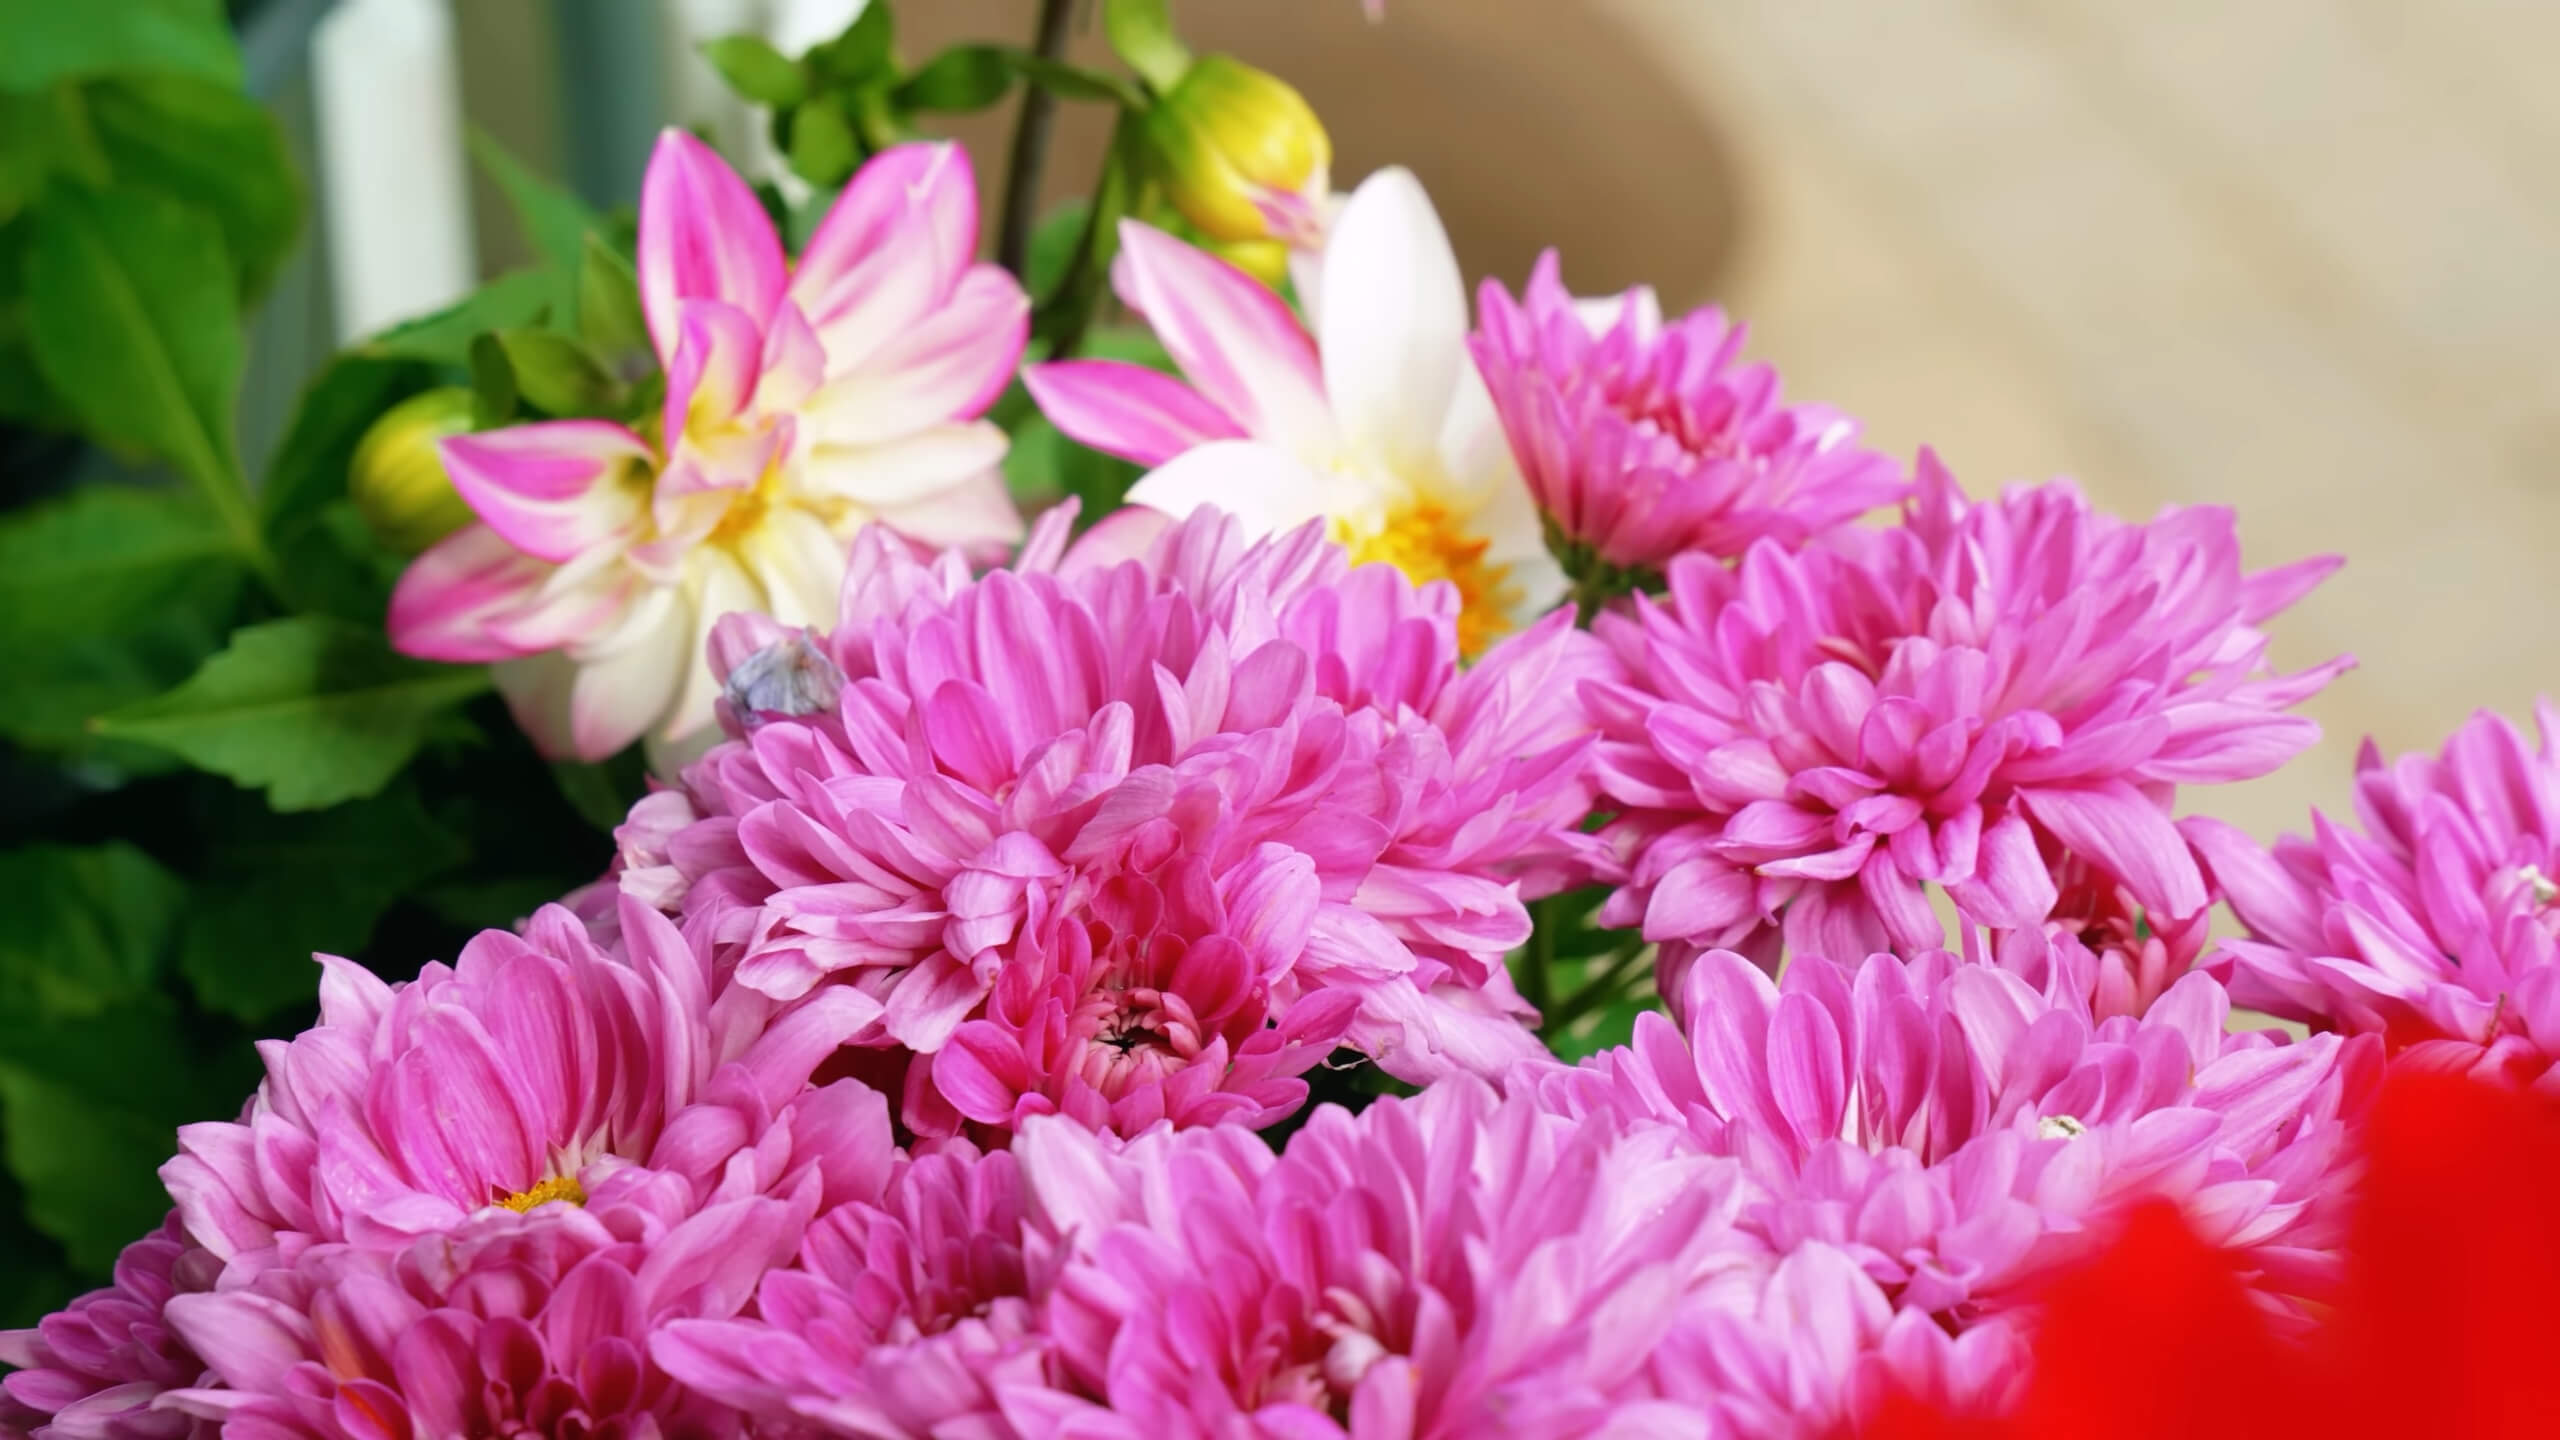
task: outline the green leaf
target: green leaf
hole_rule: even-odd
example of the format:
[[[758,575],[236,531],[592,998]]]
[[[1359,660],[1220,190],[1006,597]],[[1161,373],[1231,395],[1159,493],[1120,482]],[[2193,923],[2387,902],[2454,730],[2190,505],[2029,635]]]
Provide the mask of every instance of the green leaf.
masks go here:
[[[1642,992],[1622,997],[1580,1018],[1559,1035],[1548,1037],[1549,1049],[1561,1060],[1573,1064],[1593,1054],[1630,1043],[1636,1018],[1646,1011],[1659,1008],[1648,978]]]
[[[583,200],[564,188],[537,176],[490,136],[475,128],[469,134],[469,145],[476,160],[507,196],[528,242],[542,258],[552,283],[553,315],[565,323],[575,302],[586,233],[600,225],[600,218]]]
[[[426,814],[415,786],[404,782],[373,798],[305,815],[277,815],[243,796],[210,816],[214,861],[188,914],[179,965],[204,1007],[255,1023],[311,998],[318,979],[313,952],[352,956],[365,948],[379,919],[393,902],[467,858],[463,844]]]
[[[980,110],[999,101],[1010,90],[1017,70],[1002,47],[991,45],[960,45],[947,48],[914,73],[892,93],[896,104],[905,109],[948,113]]]
[[[851,125],[841,101],[830,95],[812,99],[791,111],[789,159],[793,172],[813,186],[831,188],[842,184],[852,173],[861,155]]]
[[[802,64],[783,55],[764,39],[752,34],[734,34],[703,42],[698,49],[734,92],[752,103],[776,110],[800,104],[808,92],[808,75]]]
[[[612,357],[631,356],[645,361],[652,345],[638,294],[634,265],[599,234],[591,231],[585,239],[581,262],[577,311],[580,336]]]
[[[60,80],[123,71],[177,71],[236,86],[242,79],[240,61],[220,0],[111,0],[107,3],[63,3],[59,0],[0,0],[0,90],[30,92]]]
[[[1171,15],[1169,0],[1104,0],[1104,29],[1112,49],[1160,94],[1171,90],[1191,64],[1190,54],[1177,35]]]
[[[848,28],[836,38],[811,49],[806,58],[822,78],[838,86],[853,86],[882,74],[890,68],[894,58],[894,21],[889,0],[869,0]]]
[[[8,138],[0,147],[0,223],[4,223],[39,196],[53,173],[67,174],[97,188],[109,184],[113,177],[78,85],[65,81],[33,94],[0,93],[0,135]]]
[[[503,426],[515,418],[520,396],[509,353],[494,331],[474,337],[469,348],[469,369],[474,402],[473,421],[475,430]]]
[[[1003,51],[1008,64],[1030,82],[1064,99],[1107,102],[1132,110],[1143,110],[1148,104],[1146,97],[1128,82],[1116,76],[1048,58],[1023,50],[1006,47]]]
[[[185,902],[185,886],[162,867],[129,844],[115,842],[95,847],[40,845],[0,853],[0,913],[10,917],[0,932],[0,1014],[55,1022],[93,1016],[143,995],[153,993]]]
[[[242,337],[221,233],[211,220],[173,201],[128,190],[94,192],[56,185],[37,209],[26,268],[30,331],[41,370],[54,392],[71,405],[85,433],[107,446],[164,458],[199,486],[245,558],[267,564],[238,473],[231,412],[242,365]]]
[[[119,186],[137,186],[170,196],[211,214],[222,228],[227,253],[238,271],[238,293],[245,298],[261,294],[294,244],[303,212],[303,194],[279,127],[263,107],[229,86],[185,74],[123,76],[92,85],[86,92],[90,119]]]
[[[403,358],[456,366],[467,365],[473,339],[490,330],[535,325],[554,312],[559,299],[559,278],[543,269],[528,268],[503,273],[460,301],[441,310],[397,325],[357,345],[355,353],[378,358]]]
[[[646,794],[646,766],[636,746],[605,762],[554,762],[550,767],[562,795],[579,815],[599,831],[609,833],[623,824],[632,805]]]
[[[1046,417],[1034,413],[1015,430],[1002,466],[1011,492],[1019,503],[1033,507],[1073,495],[1081,502],[1080,520],[1087,525],[1118,507],[1143,470],[1134,464],[1082,446],[1065,437]]]
[[[245,787],[263,788],[278,811],[314,809],[377,793],[411,759],[441,714],[488,687],[485,669],[428,664],[395,655],[380,631],[332,618],[305,616],[244,627],[188,681],[164,695],[100,718],[96,725],[102,734],[158,746]]]
[[[313,523],[322,507],[347,495],[349,461],[364,434],[383,412],[433,383],[431,371],[415,363],[374,358],[363,352],[342,353],[305,389],[260,493],[262,520],[270,536],[293,535]]]
[[[159,1225],[168,1210],[168,1196],[155,1182],[157,1168],[175,1150],[174,1124],[103,1102],[90,1092],[41,1072],[0,1064],[0,1112],[8,1162],[25,1190],[27,1218],[61,1243],[74,1265],[100,1275],[112,1266],[122,1246]]]
[[[495,332],[495,340],[504,351],[517,395],[535,408],[555,418],[609,416],[619,411],[625,389],[579,340],[552,331],[519,329]]]

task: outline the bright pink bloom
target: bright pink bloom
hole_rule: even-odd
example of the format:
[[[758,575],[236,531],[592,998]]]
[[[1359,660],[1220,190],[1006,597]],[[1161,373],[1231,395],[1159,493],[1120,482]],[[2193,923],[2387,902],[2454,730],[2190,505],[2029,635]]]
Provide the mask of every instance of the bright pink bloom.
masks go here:
[[[1064,554],[1065,517],[1046,522],[1015,567],[974,580],[955,556],[930,567],[870,537],[858,544],[839,628],[822,646],[837,675],[815,688],[731,679],[743,734],[686,772],[685,826],[666,797],[626,833],[625,891],[670,908],[748,984],[784,1001],[848,986],[880,1009],[857,1043],[933,1057],[906,1072],[908,1123],[932,1134],[1056,1111],[1131,1132],[1155,1121],[1268,1123],[1304,1101],[1301,1073],[1347,1042],[1414,1080],[1454,1067],[1489,1070],[1535,1052],[1501,959],[1529,933],[1522,898],[1572,883],[1594,852],[1576,828],[1591,799],[1575,679],[1606,672],[1599,649],[1556,618],[1457,671],[1453,596],[1379,565],[1354,569],[1313,527],[1249,546],[1213,511],[1171,526],[1135,561]],[[758,676],[806,675],[809,662],[774,660]]]
[[[2040,1282],[2089,1253],[2139,1200],[2174,1199],[2201,1236],[2240,1255],[2270,1309],[2294,1315],[2334,1284],[2352,1154],[2347,1140],[2381,1070],[2378,1046],[2327,1036],[2286,1045],[2267,1033],[2227,1035],[2228,998],[2207,975],[2186,976],[2140,1017],[2093,1018],[2088,954],[2064,949],[2044,992],[1996,966],[1959,964],[1942,952],[1874,957],[1855,968],[1797,955],[1778,984],[1733,952],[1708,952],[1689,967],[1673,1006],[1687,1033],[1648,1013],[1630,1045],[1530,1081],[1559,1112],[1618,1123],[1645,1117],[1685,1126],[1711,1152],[1735,1156],[1771,1199],[1745,1209],[1739,1224],[1787,1259],[1751,1326],[1726,1307],[1664,1353],[1667,1390],[1704,1400],[1741,1375],[1810,1377],[1769,1391],[1773,1405],[1817,1406],[1797,1416],[1809,1434],[1896,1385],[1969,1406],[1997,1406],[2018,1380],[2019,1332]]]
[[[2110,878],[2160,924],[2197,915],[2209,898],[2195,862],[2167,815],[2174,786],[2245,779],[2267,772],[2317,737],[2315,723],[2283,713],[2350,664],[2345,658],[2295,675],[2268,675],[2260,622],[2290,604],[2334,567],[2327,559],[2245,574],[2227,510],[2174,508],[2139,526],[2102,515],[2065,483],[2013,490],[1994,502],[1969,503],[1932,455],[1922,455],[1919,492],[1898,527],[1844,529],[1799,552],[1763,541],[1731,569],[1703,555],[1672,562],[1668,596],[1595,623],[1633,678],[1587,688],[1604,732],[1597,772],[1621,816],[1609,829],[1629,874],[1602,914],[1676,950],[1734,946],[1765,954],[1782,933],[1795,953],[1847,954],[1935,948],[1942,926],[1924,899],[1924,881],[1943,886],[1966,919],[1997,930],[2034,927],[2054,910],[2054,865],[2068,855]]]
[[[330,1241],[392,1250],[419,1236],[454,1231],[490,1207],[604,1206],[629,1193],[671,1187],[697,1206],[744,1184],[781,1196],[812,1182],[821,1196],[866,1167],[885,1167],[890,1138],[879,1098],[850,1081],[810,1092],[812,1070],[879,1010],[875,1002],[849,990],[776,1019],[774,1002],[737,986],[715,988],[709,965],[664,918],[627,899],[620,907],[628,964],[598,951],[569,912],[547,906],[520,937],[492,930],[471,941],[452,968],[431,964],[416,980],[394,988],[347,961],[322,958],[321,1023],[292,1040],[261,1043],[268,1074],[240,1122],[187,1125],[162,1175],[192,1236],[244,1278]]]
[[[1004,1434],[997,1396],[1008,1388],[1046,1385],[1049,1342],[1038,1323],[1024,1251],[1022,1192],[1014,1157],[1005,1151],[981,1155],[961,1141],[902,1164],[886,1191],[842,1205],[808,1228],[796,1264],[767,1273],[759,1287],[753,1319],[676,1321],[657,1336],[651,1353],[680,1381],[763,1422],[803,1422],[857,1440],[926,1440]]]
[[[648,1359],[651,1336],[675,1319],[733,1316],[749,1301],[761,1276],[791,1256],[807,1216],[798,1203],[760,1195],[729,1198],[695,1211],[661,1186],[588,1210],[554,1204],[523,1215],[494,1209],[394,1250],[325,1243],[243,1285],[173,1301],[170,1320],[206,1359],[219,1384],[174,1392],[161,1404],[223,1424],[226,1435],[302,1440],[401,1440],[405,1437],[546,1435],[625,1440],[732,1437],[746,1433],[744,1416],[675,1382]]]
[[[2533,747],[2506,719],[2484,710],[2455,732],[2438,756],[2408,755],[2387,763],[2369,740],[2359,754],[2354,802],[2362,832],[2315,814],[2311,838],[2286,837],[2269,853],[2229,826],[2196,818],[2186,827],[2252,937],[2224,942],[2214,962],[2241,1004],[2349,1033],[2382,1033],[2426,1063],[2560,1086],[2549,1077],[2560,1047],[2560,775],[2560,716],[2547,701],[2536,708],[2543,743]]]
[[[1518,303],[1493,279],[1480,287],[1478,327],[1470,344],[1523,475],[1550,526],[1551,536],[1611,566],[1657,571],[1678,553],[1734,558],[1763,538],[1789,546],[1902,497],[1909,485],[1892,461],[1856,445],[1856,424],[1824,407],[1781,404],[1776,374],[1767,365],[1737,366],[1744,331],[1711,306],[1666,326],[1651,290],[1630,291],[1609,322],[1593,323],[1594,307],[1579,304],[1563,289],[1555,251],[1542,254]]]
[[[702,661],[708,630],[724,613],[750,609],[803,625],[832,609],[851,535],[875,519],[929,546],[1006,544],[1021,532],[998,469],[1006,437],[978,417],[1009,381],[1025,341],[1028,305],[1018,285],[996,266],[974,263],[977,196],[967,155],[951,144],[907,145],[881,152],[850,181],[793,266],[753,192],[701,141],[674,130],[662,136],[642,186],[637,259],[642,303],[668,386],[664,411],[635,430],[600,419],[547,420],[446,441],[444,460],[458,490],[481,519],[418,557],[394,594],[388,623],[397,648],[431,660],[501,663],[497,675],[525,729],[550,752],[599,760],[647,733],[671,742],[708,728],[716,685]]]
[[[163,1311],[174,1296],[211,1290],[222,1268],[220,1260],[192,1242],[174,1213],[159,1230],[126,1246],[116,1261],[112,1286],[85,1294],[32,1329],[0,1332],[0,1363],[16,1368],[0,1381],[0,1436],[63,1440],[212,1440],[214,1427],[152,1406],[167,1391],[199,1383],[206,1365],[168,1325]]]
[[[1026,1440],[1180,1440],[1237,1437],[1573,1435],[1598,1433],[1616,1410],[1645,1398],[1644,1365],[1684,1299],[1752,1285],[1762,1252],[1733,1238],[1734,1215],[1747,1197],[1731,1164],[1706,1156],[1671,1126],[1578,1123],[1457,1076],[1410,1100],[1380,1100],[1356,1116],[1328,1106],[1278,1156],[1235,1127],[1151,1135],[1127,1147],[1052,1120],[1027,1125],[1018,1148],[1037,1221],[1070,1248],[1049,1303],[1049,1329],[1064,1371],[1061,1390],[1009,1390],[1005,1409]]]

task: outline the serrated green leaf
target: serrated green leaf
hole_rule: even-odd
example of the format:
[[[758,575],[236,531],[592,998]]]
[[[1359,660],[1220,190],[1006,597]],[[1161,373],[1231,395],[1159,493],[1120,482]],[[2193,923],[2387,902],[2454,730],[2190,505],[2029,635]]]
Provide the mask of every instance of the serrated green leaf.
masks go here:
[[[433,313],[395,325],[356,346],[355,353],[374,358],[415,360],[458,367],[467,364],[472,340],[490,330],[535,325],[554,313],[559,297],[558,277],[542,269],[527,268],[504,273],[462,300]]]
[[[813,186],[829,189],[842,184],[852,173],[859,159],[859,150],[850,121],[841,103],[833,96],[818,96],[791,111],[789,159],[793,172]]]
[[[0,1014],[51,1023],[89,1017],[154,992],[186,898],[183,884],[155,861],[127,843],[117,842],[89,847],[41,845],[0,852],[0,913],[9,917],[0,930]]]
[[[186,919],[179,965],[204,1007],[255,1023],[312,998],[318,978],[313,952],[352,956],[364,948],[382,914],[393,902],[468,858],[463,843],[428,816],[413,784],[402,783],[373,798],[303,815],[274,815],[253,799],[238,797],[209,817],[209,829],[220,838]]]
[[[733,34],[701,43],[700,53],[736,94],[757,105],[779,109],[799,104],[808,93],[808,74],[800,63],[782,54],[763,38],[752,34]]]
[[[166,694],[99,719],[102,734],[161,747],[247,788],[263,788],[278,811],[315,809],[376,793],[411,759],[440,715],[488,687],[484,669],[430,664],[395,655],[379,631],[332,618],[305,616],[245,627],[188,681]]]
[[[949,113],[975,111],[994,104],[1009,92],[1017,72],[1002,47],[982,44],[953,46],[939,53],[893,91],[894,102],[904,109]]]
[[[577,313],[580,336],[612,358],[630,357],[644,362],[650,354],[651,343],[637,289],[635,266],[598,232],[590,232],[585,238],[581,261]]]
[[[105,446],[165,459],[198,485],[245,557],[262,551],[238,473],[231,412],[239,381],[243,349],[233,279],[220,230],[208,217],[165,198],[124,190],[90,192],[56,184],[34,213],[26,269],[29,329],[40,368],[53,391],[70,405],[83,431]]]
[[[30,92],[62,80],[125,71],[170,71],[194,75],[238,87],[242,78],[240,60],[220,0],[117,0],[96,4],[64,4],[57,0],[0,0],[0,90]]]
[[[551,331],[518,329],[495,332],[495,338],[505,353],[516,394],[525,402],[550,416],[563,418],[609,416],[619,411],[626,388],[608,373],[601,361],[577,339]]]
[[[211,215],[220,225],[242,299],[261,294],[294,244],[303,213],[303,194],[279,127],[265,109],[230,86],[185,74],[119,76],[91,84],[86,91],[88,117],[118,186],[142,188],[172,197]]]
[[[894,18],[889,0],[870,0],[844,32],[834,39],[811,49],[806,58],[822,78],[839,86],[853,86],[877,76],[889,68],[894,58]]]

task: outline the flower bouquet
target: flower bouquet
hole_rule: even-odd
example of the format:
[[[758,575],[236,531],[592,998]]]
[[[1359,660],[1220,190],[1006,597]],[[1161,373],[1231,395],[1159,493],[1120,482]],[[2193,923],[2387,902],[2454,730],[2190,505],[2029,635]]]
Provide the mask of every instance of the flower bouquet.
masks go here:
[[[192,103],[229,118],[268,167],[160,195],[49,160],[23,216],[23,416],[157,462],[6,515],[0,558],[70,597],[0,616],[24,695],[0,705],[15,767],[55,788],[1,859],[0,985],[30,1022],[0,1053],[26,1287],[109,1281],[0,1341],[0,1433],[66,1440],[424,1440],[446,1436],[1245,1437],[2550,1433],[2548,1287],[2560,1279],[2560,1133],[2545,1106],[2560,1040],[2560,753],[2484,713],[2433,755],[2359,761],[2355,816],[2273,847],[2183,810],[2183,790],[2265,775],[2317,737],[2295,708],[2351,663],[2274,667],[2265,628],[2338,562],[2247,566],[2228,510],[2112,517],[2061,481],[1973,495],[1934,457],[1877,454],[1843,414],[1789,398],[1718,310],[1670,316],[1650,291],[1577,297],[1551,252],[1518,290],[1463,275],[1421,182],[1391,167],[1337,193],[1317,118],[1281,79],[1182,45],[1160,0],[1099,7],[1122,72],[1062,60],[1063,3],[1035,47],[965,44],[908,65],[881,1],[799,57],[741,35],[706,54],[770,119],[779,173],[756,181],[694,134],[661,136],[629,218],[597,213],[493,153],[543,260],[339,357],[254,488],[230,435],[240,305],[282,242],[237,224],[243,193],[296,194],[213,57],[182,86],[69,61],[28,106]],[[1029,214],[1049,108],[1107,106],[1116,125],[1089,200]],[[982,227],[974,160],[932,123],[1022,94],[1004,215]]]

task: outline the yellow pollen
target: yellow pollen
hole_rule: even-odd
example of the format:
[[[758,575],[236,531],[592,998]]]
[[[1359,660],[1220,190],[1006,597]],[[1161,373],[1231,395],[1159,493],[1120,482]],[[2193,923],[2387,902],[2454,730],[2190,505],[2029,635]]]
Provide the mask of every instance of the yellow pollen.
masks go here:
[[[546,1203],[564,1201],[575,1206],[583,1206],[587,1197],[582,1185],[573,1175],[544,1179],[530,1188],[495,1200],[494,1204],[522,1213]]]
[[[1353,565],[1381,562],[1393,565],[1418,585],[1442,579],[1453,583],[1463,602],[1457,626],[1461,655],[1472,659],[1511,628],[1510,611],[1522,598],[1505,565],[1486,563],[1489,540],[1470,536],[1441,505],[1424,499],[1395,512],[1380,529],[1362,534],[1338,519],[1332,523],[1332,538],[1346,547]]]

